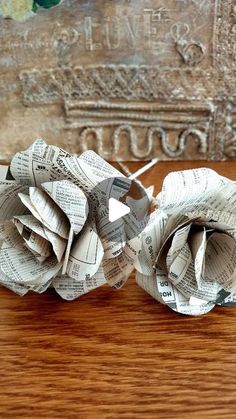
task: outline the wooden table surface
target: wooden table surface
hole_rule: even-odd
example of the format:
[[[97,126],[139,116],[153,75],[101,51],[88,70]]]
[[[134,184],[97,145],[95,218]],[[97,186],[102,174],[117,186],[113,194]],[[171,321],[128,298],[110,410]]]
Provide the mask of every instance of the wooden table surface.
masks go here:
[[[136,285],[133,276],[122,290],[115,291],[105,286],[72,302],[64,302],[51,290],[42,295],[32,294],[20,297],[5,289],[0,287],[0,335],[1,339],[0,358],[0,418],[130,418],[182,419],[187,418],[236,418],[236,308],[218,307],[205,316],[193,318],[177,314],[154,300]],[[205,166],[213,168],[223,175],[236,179],[236,162],[221,163],[187,162],[161,163],[140,178],[145,185],[155,184],[157,192],[165,175],[172,170]],[[136,171],[138,164],[128,164],[132,171]]]

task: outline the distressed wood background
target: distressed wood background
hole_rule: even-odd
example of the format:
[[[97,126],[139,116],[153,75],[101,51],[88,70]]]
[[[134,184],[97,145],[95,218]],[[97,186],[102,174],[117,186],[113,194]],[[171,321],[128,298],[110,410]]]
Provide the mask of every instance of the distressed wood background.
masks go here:
[[[157,155],[161,160],[220,160],[236,157],[235,113],[236,95],[235,71],[236,67],[236,0],[224,0],[64,0],[60,5],[49,10],[41,8],[35,16],[22,23],[0,17],[0,159],[9,159],[15,151],[26,147],[37,137],[42,137],[49,143],[58,144],[72,152],[77,153],[91,147],[108,160],[147,160]]]
[[[181,315],[158,303],[134,283],[133,276],[120,291],[113,291],[109,286],[105,286],[72,302],[64,302],[52,289],[41,295],[30,293],[21,298],[0,286],[0,368],[1,374],[0,419],[41,419],[190,419],[236,419],[236,307],[217,307],[206,315],[194,318]],[[156,184],[156,194],[165,175],[171,171],[201,166],[203,162],[165,162],[157,165],[140,177],[145,185]],[[222,175],[235,180],[235,162],[205,162],[206,166],[216,170]],[[134,172],[141,164],[129,163],[130,170]]]

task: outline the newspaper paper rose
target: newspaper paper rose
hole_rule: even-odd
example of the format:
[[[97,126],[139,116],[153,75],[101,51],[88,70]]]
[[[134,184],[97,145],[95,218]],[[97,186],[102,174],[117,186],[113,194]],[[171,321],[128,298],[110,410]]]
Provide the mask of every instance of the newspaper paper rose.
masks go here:
[[[9,168],[2,165],[0,172],[0,237],[1,241],[0,260],[0,283],[21,295],[31,290],[41,293],[51,285],[64,299],[71,300],[107,282],[114,287],[121,285],[125,282],[133,269],[133,262],[139,246],[138,241],[133,240],[127,245],[125,241],[109,247],[109,243],[99,237],[102,232],[102,214],[99,207],[94,206],[91,214],[90,205],[91,198],[93,203],[99,201],[100,197],[94,197],[92,192],[97,184],[102,181],[117,176],[126,178],[118,171],[92,151],[84,152],[80,157],[76,157],[57,147],[48,145],[42,140],[37,140],[30,148],[15,155]]]
[[[224,305],[225,299],[233,304],[235,302],[236,284],[236,183],[219,175],[215,171],[203,168],[170,173],[164,180],[162,190],[157,197],[158,209],[153,213],[149,223],[142,235],[142,250],[136,263],[137,273],[137,283],[161,303],[166,304],[175,311],[185,314],[196,315],[207,313],[217,304]]]

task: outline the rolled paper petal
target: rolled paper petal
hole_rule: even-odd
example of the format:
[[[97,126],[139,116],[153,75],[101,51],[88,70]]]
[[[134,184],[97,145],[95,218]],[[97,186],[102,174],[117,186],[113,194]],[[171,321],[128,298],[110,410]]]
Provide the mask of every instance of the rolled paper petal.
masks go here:
[[[75,184],[79,186],[85,192],[89,192],[94,189],[94,187],[104,180],[114,177],[124,177],[124,175],[95,153],[92,151],[86,151],[78,157],[72,156],[62,157],[60,160],[60,167],[64,174],[64,178],[71,180]]]
[[[140,238],[141,244],[141,249],[139,253],[137,258],[134,263],[136,270],[146,276],[151,276],[153,273],[153,267],[155,263],[158,252],[161,247],[162,242],[164,235],[165,228],[167,220],[167,216],[163,211],[157,210],[151,214],[148,224],[143,231]]]
[[[9,247],[3,243],[0,253],[0,263],[1,269],[7,277],[8,277],[14,282],[19,283],[25,285],[43,285],[55,276],[61,267],[56,258],[47,259],[44,264],[40,264],[30,251],[26,248],[17,248]]]
[[[194,220],[201,219],[209,228],[211,227],[215,229],[225,230],[234,232],[236,224],[236,213],[233,213],[226,210],[225,209],[220,211],[207,208],[201,208],[203,209],[194,210],[190,212],[186,212],[186,216],[190,219],[196,219]]]
[[[31,186],[40,186],[42,183],[51,181],[55,179],[58,180],[67,178],[66,175],[61,166],[61,158],[69,155],[67,152],[55,146],[47,145],[42,139],[38,139],[26,150],[16,153],[11,162],[10,167],[12,175],[17,182],[23,185],[24,184]]]
[[[87,199],[84,193],[78,186],[67,180],[61,181],[48,182],[41,185],[43,189],[53,200],[60,208],[68,218],[75,234],[78,234],[82,229],[86,221],[88,214],[88,204]]]
[[[67,244],[66,240],[54,233],[50,230],[48,229],[44,226],[43,228],[46,236],[49,242],[51,243],[54,253],[56,256],[59,263],[62,262],[65,252],[66,248],[66,244]]]
[[[212,310],[216,304],[209,302],[191,297],[189,298],[183,295],[179,290],[175,288],[176,289],[171,288],[170,284],[166,286],[165,281],[163,286],[163,277],[161,281],[158,280],[159,292],[161,289],[161,297],[164,303],[168,305],[171,309],[179,313],[187,315],[191,315],[195,316],[205,314]],[[172,297],[174,293],[174,298]]]
[[[25,214],[27,211],[25,207],[20,200],[18,194],[24,192],[28,190],[28,188],[24,186],[18,184],[14,181],[0,181],[0,220],[7,220],[13,217],[16,213],[20,215],[21,214]]]
[[[161,303],[164,304],[164,302],[158,289],[157,284],[156,275],[154,274],[150,275],[146,275],[137,271],[136,276],[136,281],[138,285],[142,288],[150,295],[155,299]]]
[[[22,223],[18,220],[16,219],[15,218],[14,223],[19,233],[25,242],[25,244],[30,251],[37,257],[42,257],[42,260],[45,260],[51,253],[51,247],[49,241],[28,227],[27,227]]]
[[[187,243],[186,243],[177,257],[171,266],[168,272],[168,279],[175,288],[185,296],[188,298],[194,297],[206,301],[215,301],[217,297],[220,287],[216,280],[207,280],[205,277],[202,283],[200,288],[198,285],[196,279],[196,275],[190,249]]]
[[[39,189],[34,187],[30,187],[29,191],[30,195],[30,200],[37,212],[39,214],[43,224],[49,229],[60,236],[65,239],[68,238],[69,232],[69,223],[67,218],[63,212],[48,195],[43,191]]]
[[[80,167],[90,178],[95,179],[96,184],[101,182],[106,179],[114,177],[125,177],[123,174],[111,165],[105,160],[101,157],[97,155],[94,151],[88,150],[81,154],[78,159]]]
[[[24,296],[29,290],[29,286],[24,286],[26,285],[20,284],[15,282],[10,278],[0,269],[0,284],[4,286],[10,290],[21,296]]]
[[[203,277],[204,279],[205,271],[205,256],[207,244],[207,229],[208,228],[204,227],[203,228],[196,232],[190,236],[190,247],[194,264],[194,269],[198,288],[200,288],[205,285],[204,284]]]
[[[19,196],[22,202],[35,218],[46,227],[57,234],[60,232],[61,237],[67,238],[69,233],[69,224],[65,215],[61,213],[60,209],[56,207],[55,203],[50,206],[49,201],[50,199],[45,192],[38,190],[31,190],[31,197],[26,194],[20,193],[19,192]],[[55,209],[55,218],[54,215],[54,207]],[[31,198],[33,199],[33,203],[31,199]],[[38,208],[35,207],[36,204]],[[49,220],[51,221],[49,224]]]
[[[173,263],[175,262],[176,257],[178,257],[181,252],[181,251],[186,244],[188,239],[190,230],[191,228],[191,224],[189,224],[181,227],[177,230],[174,233],[171,242],[171,244],[166,256],[166,266],[168,271]],[[161,257],[161,253],[160,251],[160,255]]]
[[[17,248],[22,248],[24,244],[24,240],[23,239],[15,227],[12,221],[6,221],[1,223],[0,224],[0,240],[10,247]]]
[[[53,279],[49,278],[51,279],[46,282],[46,283],[33,285],[29,285],[29,290],[35,292],[39,294],[42,294],[44,292],[50,287],[53,280]]]
[[[208,241],[206,250],[205,265],[205,277],[210,281],[216,281],[225,290],[230,292],[235,293],[236,289],[236,238],[224,233],[217,232],[213,232]]]
[[[128,253],[127,251],[127,255],[124,250],[123,252],[116,257],[112,259],[103,260],[103,264],[102,264],[104,272],[104,275],[106,280],[109,285],[115,288],[120,288],[125,284],[133,270],[134,270],[133,259],[129,257]]]
[[[13,218],[19,221],[25,226],[29,229],[33,231],[48,241],[52,246],[54,252],[57,258],[58,262],[62,262],[61,261],[65,251],[66,245],[66,240],[59,236],[55,233],[50,230],[36,219],[33,215],[29,214],[30,215],[17,216]]]
[[[30,197],[27,195],[20,193],[19,196],[21,200],[31,213],[30,215],[27,215],[29,220],[35,220],[30,223],[30,228],[34,228],[37,233],[40,234],[45,238],[47,238],[49,242],[51,242],[53,249],[58,260],[60,262],[64,253],[66,246],[65,240],[53,231],[50,230],[54,230],[62,232],[61,233],[67,234],[67,224],[63,213],[62,220],[60,219],[60,215],[57,210],[57,218],[54,219],[54,213],[51,212],[52,208],[50,209],[45,208],[44,214],[41,214],[45,217],[43,219],[32,203]],[[48,213],[53,220],[53,223],[48,224],[48,219],[44,219],[47,214]],[[64,225],[60,225],[63,219],[64,219]],[[39,233],[39,225],[43,226],[42,227]],[[26,218],[24,218],[25,225],[27,225]],[[39,204],[42,205],[42,202]]]
[[[87,279],[95,275],[102,261],[104,253],[103,247],[98,235],[96,229],[95,225],[92,226],[86,225],[81,234],[76,238],[71,250],[66,271],[69,276],[74,279],[78,281]]]
[[[161,271],[157,274],[159,275],[146,276],[138,272],[136,276],[136,281],[140,287],[141,287],[156,300],[161,303],[168,306],[173,310],[179,313],[187,315],[193,315],[195,316],[205,314],[210,311],[216,305],[213,303],[191,297],[190,299],[186,297],[176,289],[174,289],[172,285]]]
[[[200,207],[201,208],[208,204],[208,200],[212,193],[218,192],[219,188],[223,188],[224,184],[221,176],[213,170],[205,168],[200,169],[195,169],[177,172],[173,172],[167,175],[164,180],[162,190],[158,196],[159,207],[170,214],[178,209],[179,210],[183,211],[183,209]]]
[[[58,294],[64,299],[70,301],[75,299],[105,284],[106,282],[102,268],[100,267],[94,276],[88,279],[82,281],[78,281],[66,275],[57,277],[53,280],[52,284]]]
[[[96,212],[96,223],[99,234],[100,239],[101,239],[104,251],[104,258],[106,259],[113,258],[122,253],[125,245],[126,239],[125,224],[124,226],[123,218],[120,218],[113,223],[111,230],[110,225],[108,218],[107,207],[101,203],[100,203]],[[115,238],[119,237],[118,242]]]

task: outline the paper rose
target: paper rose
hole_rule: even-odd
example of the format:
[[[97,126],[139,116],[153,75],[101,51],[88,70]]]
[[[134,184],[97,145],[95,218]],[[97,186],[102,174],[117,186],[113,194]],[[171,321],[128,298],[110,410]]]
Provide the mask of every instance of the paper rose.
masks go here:
[[[123,232],[124,240],[115,244],[106,240],[107,236],[103,234],[105,230],[102,200],[104,192],[99,190],[95,193],[93,188],[102,181],[117,176],[122,177],[125,182],[130,182],[122,174],[92,151],[85,152],[79,157],[72,156],[65,151],[57,147],[48,145],[42,140],[37,140],[30,148],[25,151],[17,153],[13,158],[9,168],[2,166],[0,173],[0,237],[1,241],[0,260],[0,283],[22,295],[31,290],[42,293],[51,285],[64,299],[71,300],[107,282],[114,287],[118,287],[124,283],[133,269],[133,264],[141,242],[125,236],[125,229],[122,223],[118,226],[119,232]],[[113,185],[111,180],[111,190]]]
[[[204,168],[170,173],[165,179],[161,192],[157,197],[158,209],[153,213],[149,223],[142,235],[142,250],[136,263],[137,273],[137,283],[161,303],[166,304],[175,311],[185,314],[196,315],[207,313],[217,304],[224,304],[225,298],[233,304],[236,291],[236,183],[219,175],[215,171]]]

